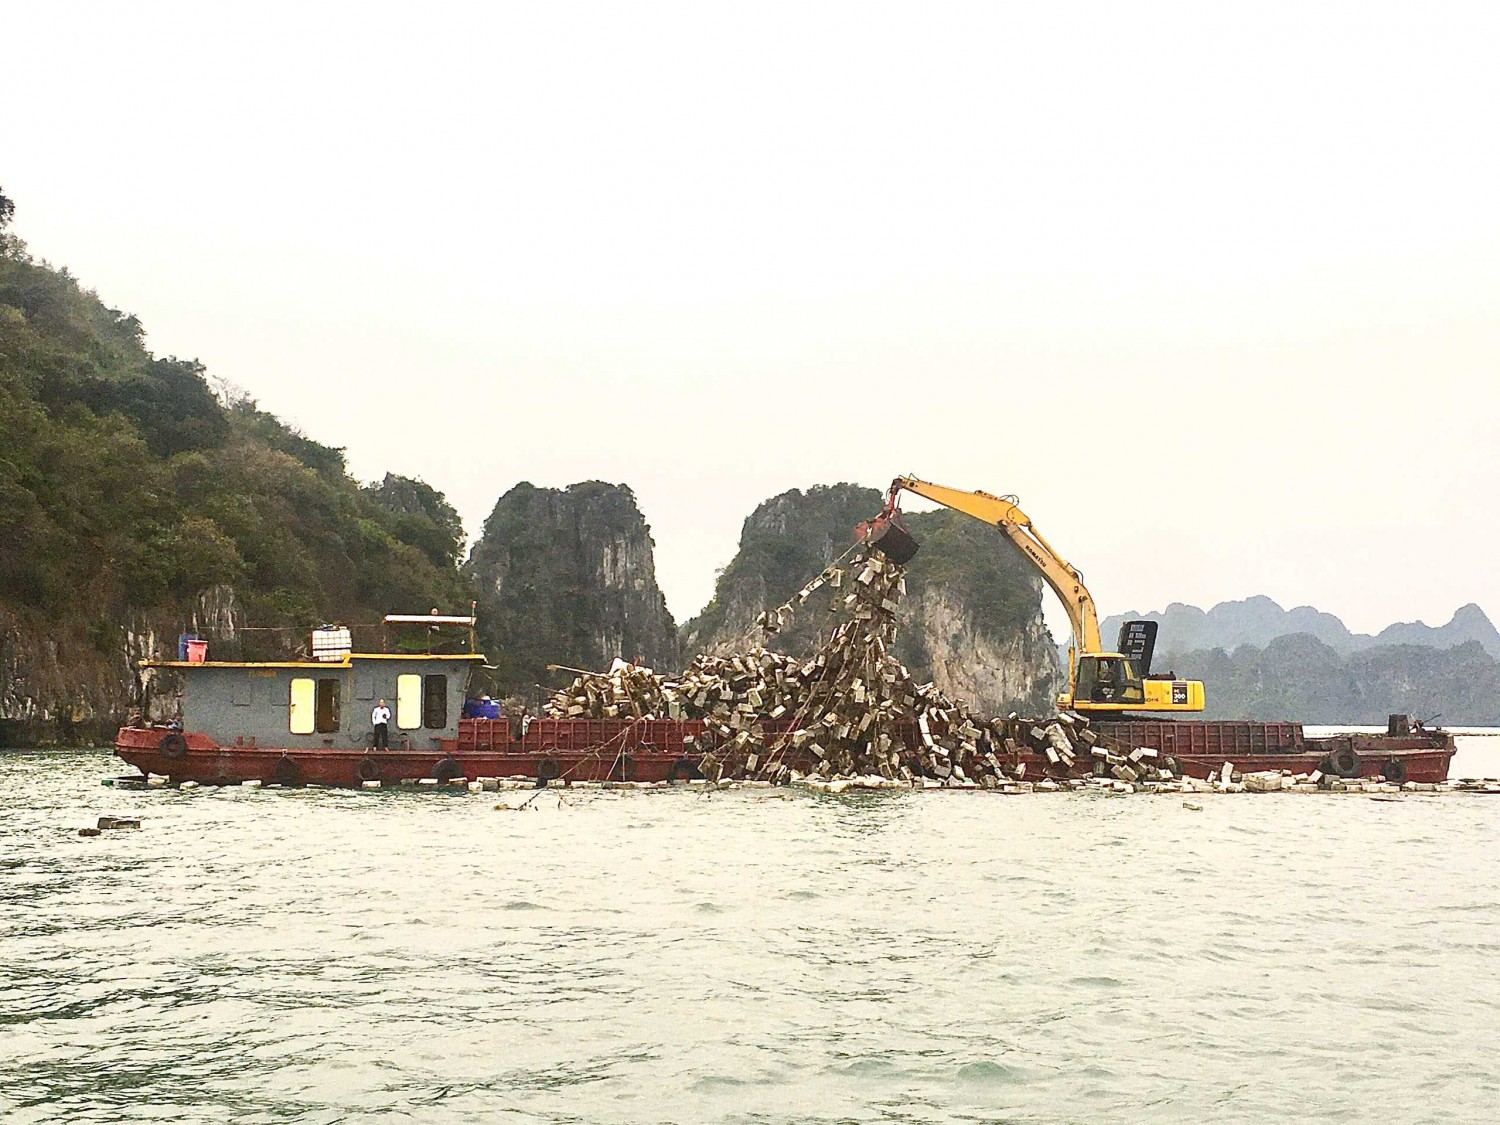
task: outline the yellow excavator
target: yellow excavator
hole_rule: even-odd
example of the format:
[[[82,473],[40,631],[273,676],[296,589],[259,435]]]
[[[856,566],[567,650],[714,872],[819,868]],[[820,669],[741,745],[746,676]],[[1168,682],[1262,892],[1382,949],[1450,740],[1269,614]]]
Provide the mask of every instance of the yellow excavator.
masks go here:
[[[1042,536],[1012,497],[998,497],[982,491],[964,491],[916,479],[899,477],[892,482],[882,513],[858,529],[865,542],[903,565],[917,552],[918,544],[903,527],[897,502],[901,491],[913,493],[997,527],[1037,569],[1061,601],[1072,627],[1073,643],[1069,649],[1068,690],[1057,699],[1058,707],[1086,713],[1151,712],[1200,712],[1205,708],[1203,683],[1150,673],[1150,665],[1155,645],[1157,622],[1131,621],[1122,626],[1115,653],[1103,650],[1095,603],[1079,571],[1060,556]]]

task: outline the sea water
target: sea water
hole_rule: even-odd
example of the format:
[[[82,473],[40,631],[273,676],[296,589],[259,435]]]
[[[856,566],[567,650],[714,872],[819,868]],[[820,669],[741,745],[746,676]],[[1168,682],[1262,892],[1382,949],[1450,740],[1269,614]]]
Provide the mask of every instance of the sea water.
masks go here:
[[[105,753],[9,752],[0,758],[0,1114],[8,1122],[1086,1122],[1493,1121],[1500,1111],[1500,859],[1500,800],[1483,796],[1229,795],[1127,797],[924,792],[821,796],[790,790],[458,793],[221,789],[129,792],[100,787],[100,778],[128,771]],[[1465,736],[1452,776],[1500,775],[1500,737]],[[140,817],[142,828],[78,837],[100,814]]]

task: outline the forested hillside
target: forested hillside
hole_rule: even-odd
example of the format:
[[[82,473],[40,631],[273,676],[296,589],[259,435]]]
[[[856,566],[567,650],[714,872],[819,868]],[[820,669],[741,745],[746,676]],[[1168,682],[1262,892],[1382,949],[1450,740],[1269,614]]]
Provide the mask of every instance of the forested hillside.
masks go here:
[[[309,623],[330,617],[371,623],[391,607],[467,609],[471,594],[456,569],[464,538],[457,516],[440,494],[420,482],[392,476],[365,489],[347,475],[342,451],[317,444],[245,399],[216,395],[197,360],[155,356],[146,349],[139,320],[107,305],[67,272],[32,258],[21,240],[0,228],[0,741],[85,735],[109,728],[129,701],[132,659],[156,644],[174,652],[177,632],[195,626],[212,634],[218,654],[279,655],[296,643]],[[11,218],[11,207],[0,198],[0,227]]]

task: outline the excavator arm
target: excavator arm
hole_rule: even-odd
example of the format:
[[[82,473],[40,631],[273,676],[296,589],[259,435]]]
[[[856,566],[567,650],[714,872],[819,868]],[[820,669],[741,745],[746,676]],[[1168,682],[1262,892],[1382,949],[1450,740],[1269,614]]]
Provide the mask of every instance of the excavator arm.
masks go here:
[[[1084,583],[1081,572],[1061,557],[1035,528],[1030,519],[1011,498],[997,497],[982,491],[965,491],[911,478],[898,477],[892,482],[883,515],[888,516],[895,511],[898,495],[903,490],[923,497],[997,527],[1027,556],[1060,600],[1068,616],[1078,650],[1083,653],[1100,652],[1102,648],[1095,602]]]
[[[899,551],[898,562],[904,562],[914,554],[918,546],[903,530],[899,537],[888,537],[893,528],[900,527],[896,503],[902,491],[913,493],[996,527],[1023,552],[1060,600],[1069,619],[1075,643],[1070,654],[1068,691],[1058,699],[1059,706],[1094,712],[1122,712],[1128,710],[1201,712],[1205,707],[1202,682],[1148,676],[1149,666],[1139,671],[1125,655],[1103,651],[1096,607],[1079,571],[1056,552],[1011,497],[997,497],[986,492],[961,490],[911,478],[898,477],[892,482],[882,513],[859,532],[873,545],[885,551],[889,542]]]

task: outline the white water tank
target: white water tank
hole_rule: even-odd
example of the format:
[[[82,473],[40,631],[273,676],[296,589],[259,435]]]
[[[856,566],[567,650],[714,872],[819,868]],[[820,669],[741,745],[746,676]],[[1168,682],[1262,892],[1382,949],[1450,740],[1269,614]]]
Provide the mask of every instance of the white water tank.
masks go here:
[[[315,629],[312,634],[312,654],[315,661],[340,662],[352,652],[350,629],[346,627],[328,625]]]

